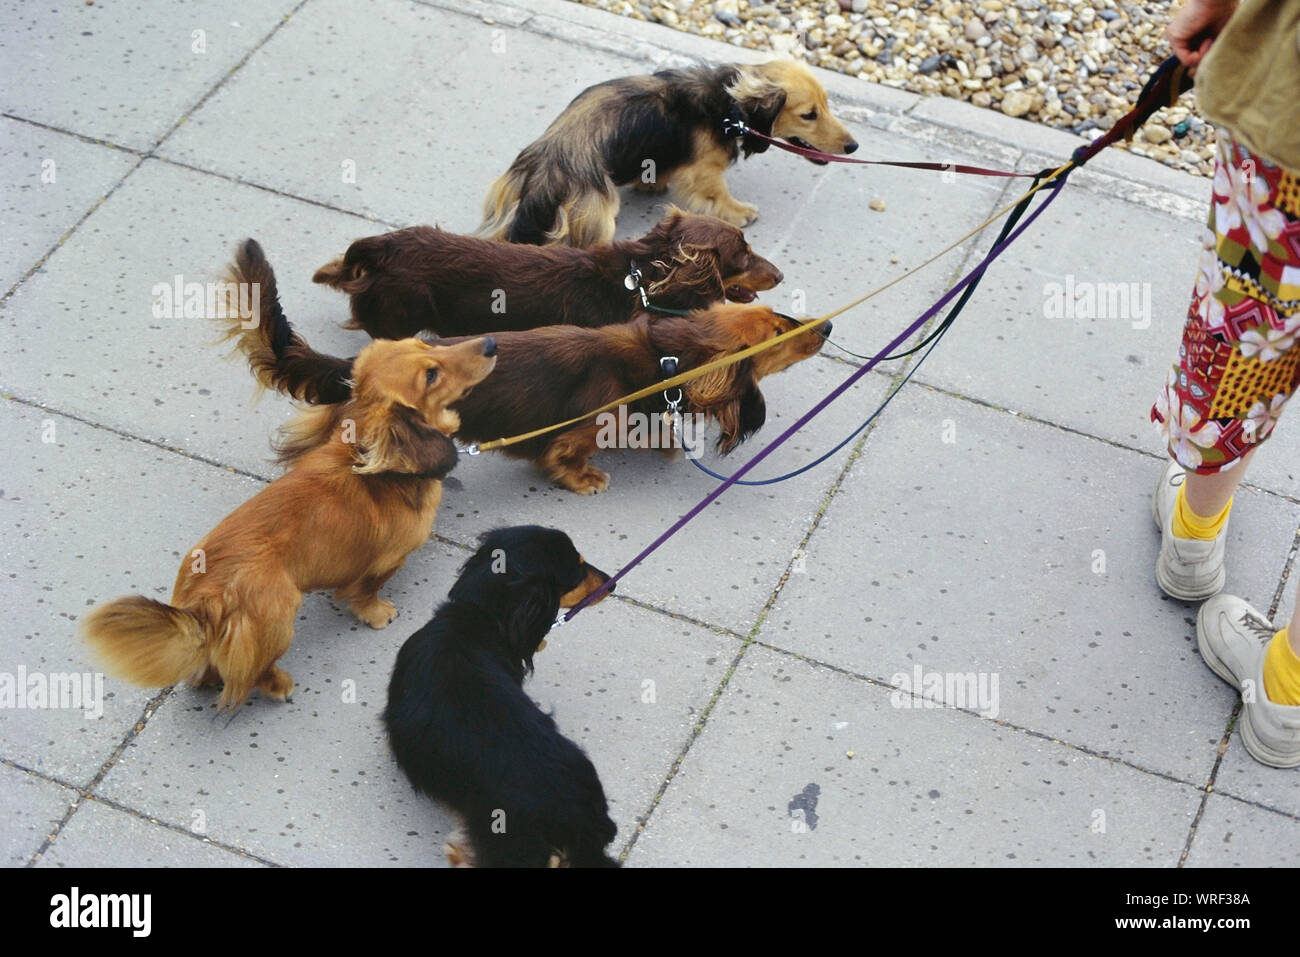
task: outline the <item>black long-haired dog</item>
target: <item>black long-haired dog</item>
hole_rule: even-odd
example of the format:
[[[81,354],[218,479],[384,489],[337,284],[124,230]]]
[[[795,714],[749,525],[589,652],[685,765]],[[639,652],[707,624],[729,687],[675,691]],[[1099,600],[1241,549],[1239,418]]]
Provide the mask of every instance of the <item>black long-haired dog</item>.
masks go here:
[[[603,585],[610,577],[584,561],[565,532],[536,526],[494,529],[480,538],[481,547],[465,564],[455,585],[430,622],[410,637],[399,652],[383,717],[395,757],[415,788],[447,806],[461,819],[461,830],[450,838],[444,852],[452,866],[619,866],[603,850],[617,834],[597,772],[583,750],[560,733],[553,719],[539,708],[523,690],[522,683],[560,608],[572,607]]]
[[[557,243],[583,247],[613,239],[620,201],[617,187],[628,184],[652,193],[671,188],[687,210],[720,218],[740,228],[755,221],[758,208],[736,200],[729,191],[723,173],[739,156],[765,152],[769,143],[749,134],[738,141],[724,133],[724,120],[741,119],[754,131],[833,154],[853,153],[859,144],[831,112],[825,90],[808,67],[794,60],[775,60],[766,63],[692,67],[614,79],[587,88],[574,99],[537,140],[522,150],[507,171],[491,185],[485,205],[485,220],[477,233],[486,238],[541,245]]]

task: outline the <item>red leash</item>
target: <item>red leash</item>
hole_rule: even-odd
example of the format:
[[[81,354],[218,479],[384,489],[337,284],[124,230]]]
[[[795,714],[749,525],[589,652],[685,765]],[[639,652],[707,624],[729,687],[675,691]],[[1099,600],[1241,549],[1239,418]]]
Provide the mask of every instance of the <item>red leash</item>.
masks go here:
[[[1077,166],[1120,139],[1128,139],[1156,110],[1173,104],[1181,94],[1192,86],[1192,80],[1183,64],[1175,57],[1170,57],[1153,73],[1139,96],[1137,104],[1106,133],[1074,152],[1073,158]],[[811,148],[798,146],[753,129],[735,114],[723,119],[723,135],[729,137],[751,136],[791,153],[821,162],[860,165],[876,165],[986,176],[1032,178],[1036,173],[1012,172],[959,164],[927,162],[887,161],[869,161],[831,154]]]
[[[1036,174],[1031,172],[1011,172],[961,164],[912,161],[869,161],[831,154],[815,149],[797,146],[753,129],[740,120],[728,116],[723,122],[723,133],[727,136],[749,136],[760,139],[785,151],[822,162],[861,165],[876,165],[987,176],[1032,178]]]

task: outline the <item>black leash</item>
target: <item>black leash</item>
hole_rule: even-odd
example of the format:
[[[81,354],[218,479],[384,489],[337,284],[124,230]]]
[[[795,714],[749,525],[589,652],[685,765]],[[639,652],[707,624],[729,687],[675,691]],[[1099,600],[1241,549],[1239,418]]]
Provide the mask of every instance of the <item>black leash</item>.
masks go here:
[[[903,358],[929,346],[924,355],[917,361],[904,378],[870,415],[847,437],[821,456],[799,468],[779,476],[760,480],[737,479],[733,484],[752,486],[762,486],[776,484],[799,476],[821,464],[844,448],[878,418],[922,365],[972,297],[987,269],[986,263],[975,274],[960,296],[937,326],[916,345],[906,350],[882,357],[881,361]],[[994,250],[1005,241],[1029,207],[1034,195],[1027,195],[1009,214],[993,245]],[[712,470],[699,461],[694,451],[687,446],[683,437],[678,429],[678,437],[689,461],[697,468],[715,479],[724,480],[729,478]],[[1042,179],[1054,172],[1049,169],[1033,174],[1033,187],[1037,187]]]

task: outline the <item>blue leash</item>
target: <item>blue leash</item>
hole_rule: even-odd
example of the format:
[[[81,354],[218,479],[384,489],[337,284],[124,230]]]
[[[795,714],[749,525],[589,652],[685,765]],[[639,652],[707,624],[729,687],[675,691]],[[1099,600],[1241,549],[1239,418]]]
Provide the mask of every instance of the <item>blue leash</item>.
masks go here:
[[[863,422],[847,437],[821,456],[799,468],[779,476],[760,480],[736,480],[734,484],[750,486],[762,486],[776,484],[796,477],[818,466],[836,454],[851,442],[875,420],[879,417],[907,383],[938,344],[947,328],[943,326],[930,343],[929,347],[904,378],[867,419]],[[710,469],[696,458],[695,452],[688,446],[679,431],[678,437],[687,458],[696,468],[717,480],[724,481],[729,478]]]
[[[873,412],[847,437],[821,456],[799,468],[779,476],[760,480],[735,479],[732,484],[751,486],[764,486],[780,483],[799,476],[821,464],[843,449],[879,417],[930,355],[974,293],[985,272],[982,268],[963,291],[961,296],[933,332],[912,348],[883,358],[898,359],[914,353],[925,346],[929,346],[903,379]],[[1005,222],[993,245],[995,249],[1004,242],[1026,210],[1032,197],[1028,197],[1015,207]],[[718,481],[725,481],[729,478],[712,470],[699,461],[694,451],[687,446],[684,438],[678,429],[678,437],[687,458],[696,468]],[[1049,171],[1045,170],[1032,177],[1035,187]],[[846,352],[852,353],[823,336],[826,341]]]

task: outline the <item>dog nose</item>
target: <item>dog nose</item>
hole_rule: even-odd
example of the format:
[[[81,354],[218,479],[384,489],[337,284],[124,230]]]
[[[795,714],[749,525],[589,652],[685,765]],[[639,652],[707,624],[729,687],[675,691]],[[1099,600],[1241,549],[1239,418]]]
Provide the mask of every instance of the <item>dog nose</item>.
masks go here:
[[[833,330],[833,323],[829,321],[821,325],[821,331],[824,336],[830,336]]]
[[[497,352],[497,344],[495,338],[491,337],[487,337],[484,341],[483,348],[483,355],[487,357],[495,356]]]
[[[782,271],[778,269],[774,269],[774,283],[779,284],[783,282],[784,277]]]
[[[844,147],[844,152],[847,154],[853,154],[858,148],[859,144],[854,140],[849,140]]]

